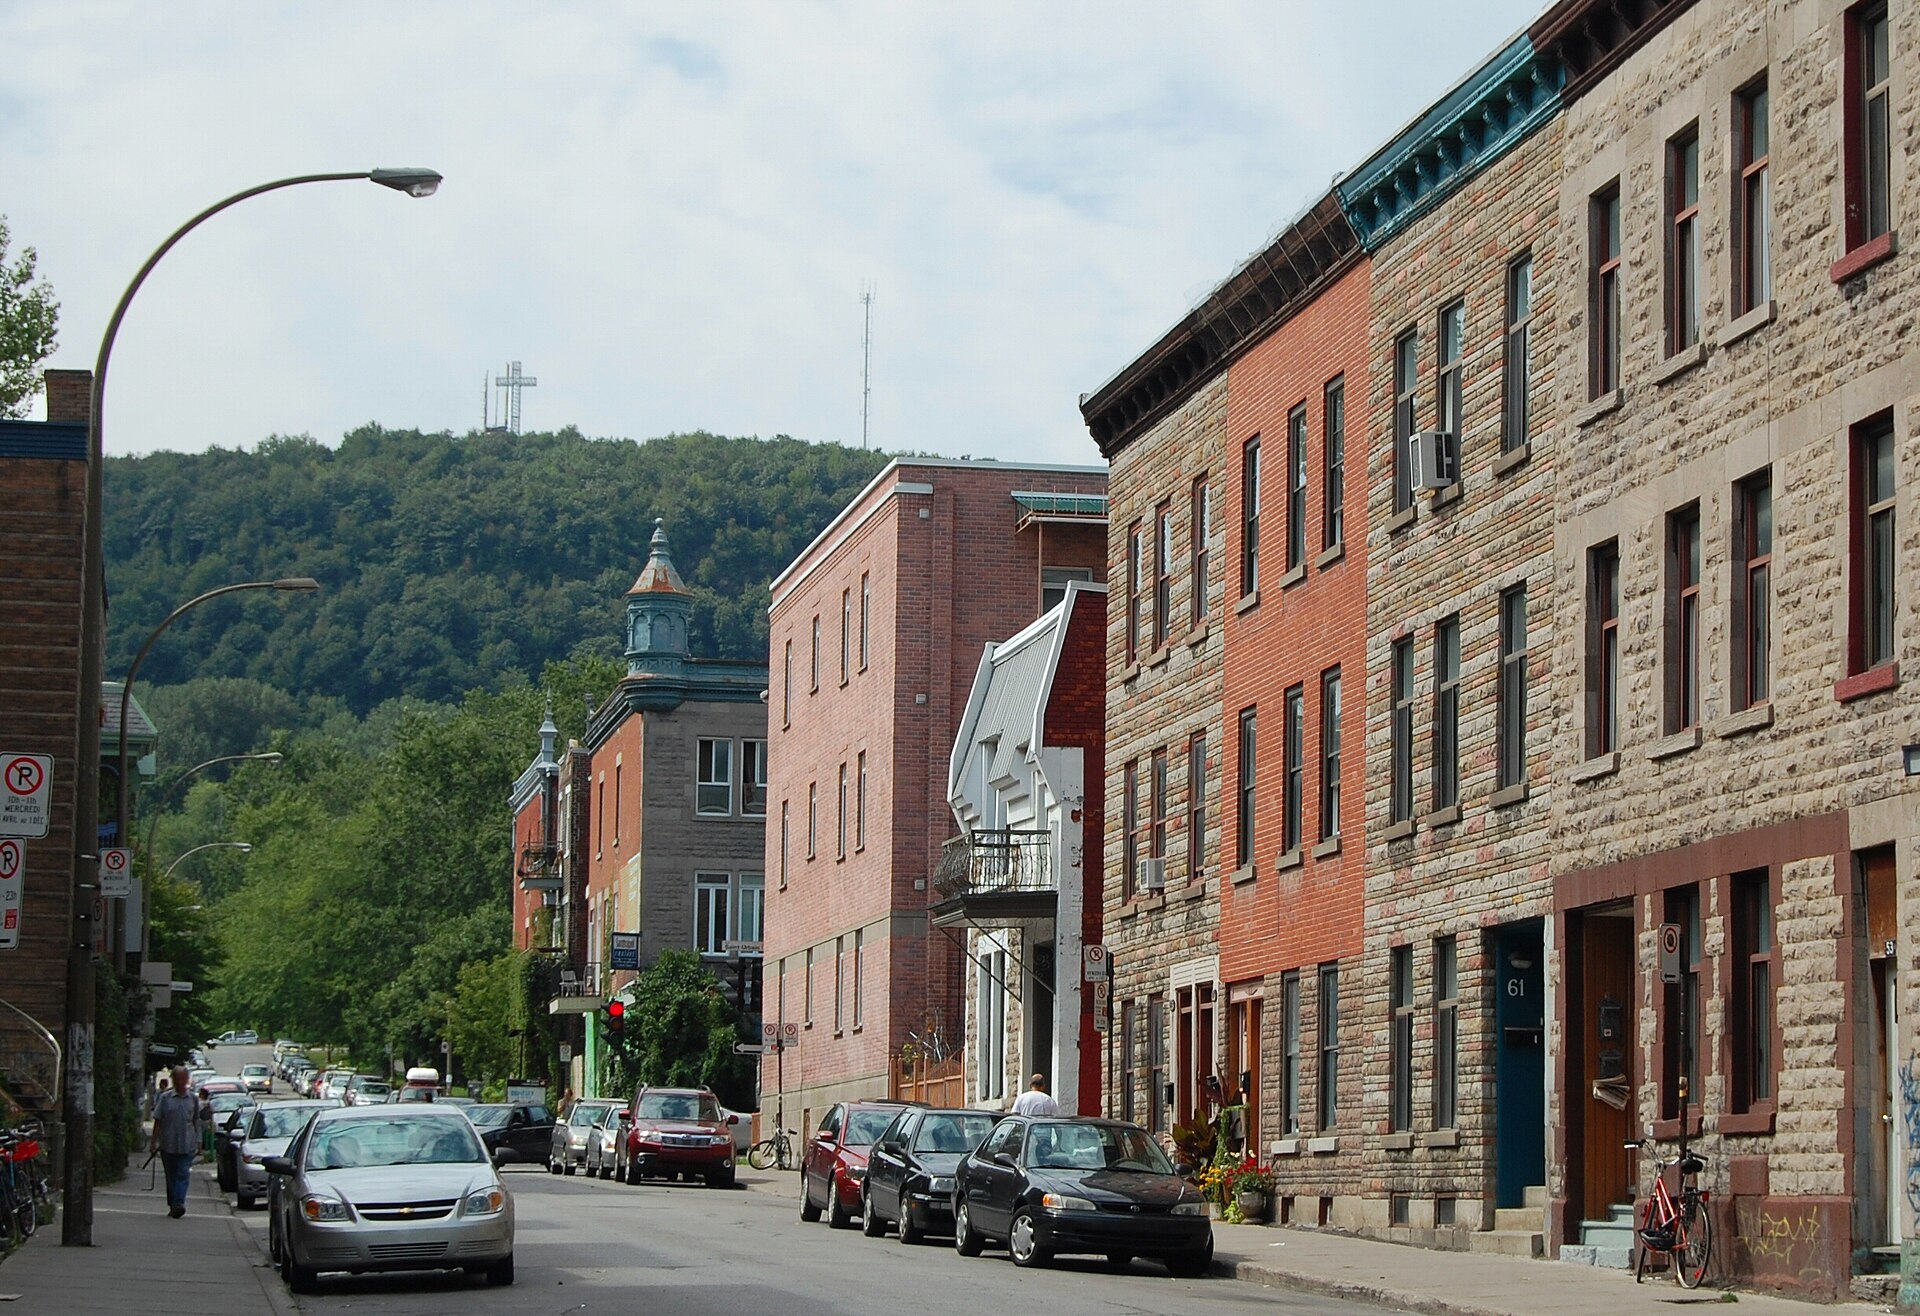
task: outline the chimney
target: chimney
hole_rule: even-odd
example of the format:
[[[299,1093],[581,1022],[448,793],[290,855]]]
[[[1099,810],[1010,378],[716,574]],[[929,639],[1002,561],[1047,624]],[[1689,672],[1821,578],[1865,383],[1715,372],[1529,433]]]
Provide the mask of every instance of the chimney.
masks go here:
[[[45,371],[47,403],[47,419],[51,422],[86,424],[90,418],[92,374],[89,370],[51,369]]]

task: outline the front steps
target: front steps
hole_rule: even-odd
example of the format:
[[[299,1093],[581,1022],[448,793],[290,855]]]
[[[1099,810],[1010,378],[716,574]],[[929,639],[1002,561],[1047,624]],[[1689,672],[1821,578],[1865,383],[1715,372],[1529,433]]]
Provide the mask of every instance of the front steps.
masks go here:
[[[1537,1259],[1545,1256],[1543,1226],[1546,1203],[1545,1186],[1529,1186],[1525,1191],[1524,1206],[1517,1208],[1498,1208],[1495,1212],[1495,1222],[1493,1230],[1475,1232],[1467,1236],[1468,1251]]]
[[[1562,1246],[1560,1252],[1560,1261],[1617,1269],[1630,1269],[1635,1242],[1636,1226],[1633,1204],[1613,1205],[1605,1219],[1583,1221],[1581,1227],[1581,1243]]]

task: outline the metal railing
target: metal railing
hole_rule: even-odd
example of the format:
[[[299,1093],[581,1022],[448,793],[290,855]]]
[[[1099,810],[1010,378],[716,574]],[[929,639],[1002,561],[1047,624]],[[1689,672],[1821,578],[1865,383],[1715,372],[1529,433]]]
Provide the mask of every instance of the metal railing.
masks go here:
[[[1043,830],[992,830],[948,840],[933,879],[936,894],[944,900],[973,895],[1050,892],[1056,890],[1050,832]]]
[[[560,852],[557,846],[534,843],[521,846],[516,869],[522,887],[531,890],[558,890],[561,886]]]
[[[592,996],[603,995],[608,989],[610,976],[602,962],[589,962],[585,964],[565,964],[557,966],[555,980],[555,996]]]

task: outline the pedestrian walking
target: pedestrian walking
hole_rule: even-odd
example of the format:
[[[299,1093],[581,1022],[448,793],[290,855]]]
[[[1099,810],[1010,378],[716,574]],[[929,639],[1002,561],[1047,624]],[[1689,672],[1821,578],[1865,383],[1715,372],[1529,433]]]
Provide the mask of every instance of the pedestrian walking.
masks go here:
[[[1052,1116],[1059,1114],[1058,1102],[1046,1091],[1046,1078],[1044,1074],[1037,1073],[1032,1076],[1029,1089],[1015,1099],[1011,1112],[1019,1115]]]
[[[193,1165],[200,1152],[203,1125],[210,1127],[210,1121],[200,1096],[188,1090],[189,1070],[182,1064],[172,1070],[170,1087],[157,1098],[149,1143],[149,1154],[159,1153],[165,1170],[169,1217],[178,1218],[184,1215]]]

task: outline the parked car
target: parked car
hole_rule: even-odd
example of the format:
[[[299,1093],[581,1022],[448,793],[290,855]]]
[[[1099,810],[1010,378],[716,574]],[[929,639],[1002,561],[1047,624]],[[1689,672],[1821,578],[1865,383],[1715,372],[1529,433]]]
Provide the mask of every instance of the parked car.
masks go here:
[[[286,1177],[269,1223],[270,1243],[288,1287],[296,1293],[312,1292],[321,1271],[367,1271],[459,1268],[484,1275],[494,1284],[513,1283],[514,1212],[512,1202],[471,1123],[458,1113],[424,1103],[321,1110],[295,1138],[286,1155],[263,1162],[270,1174]]]
[[[620,1121],[620,1135],[616,1142],[615,1175],[627,1184],[636,1184],[647,1177],[701,1179],[711,1188],[733,1188],[737,1177],[732,1126],[722,1114],[715,1095],[708,1089],[652,1087],[640,1084]]]
[[[213,1041],[220,1044],[239,1045],[258,1045],[258,1037],[256,1032],[252,1030],[230,1030],[221,1034]]]
[[[720,1110],[722,1117],[727,1120],[733,1133],[736,1159],[743,1157],[752,1145],[752,1124],[754,1112],[735,1112],[722,1105]]]
[[[597,1122],[589,1128],[584,1163],[586,1173],[604,1180],[612,1178],[617,1161],[619,1149],[630,1114],[625,1106],[616,1104],[609,1109],[599,1113]]]
[[[951,1233],[954,1177],[960,1158],[975,1148],[989,1135],[1000,1118],[997,1113],[973,1110],[909,1108],[901,1111],[874,1143],[868,1157],[862,1200],[863,1233],[879,1237],[889,1224],[896,1224],[901,1243],[913,1243],[929,1232]]]
[[[211,1110],[216,1181],[222,1191],[233,1191],[235,1186],[231,1141],[235,1127],[242,1117],[257,1106],[253,1095],[242,1090],[224,1090],[209,1093],[208,1104]]]
[[[271,1069],[265,1064],[247,1064],[242,1067],[240,1075],[249,1092],[271,1094],[273,1083]]]
[[[346,1105],[376,1104],[385,1102],[392,1090],[392,1084],[384,1079],[370,1075],[354,1074],[347,1078],[339,1094]]]
[[[482,1103],[468,1106],[464,1112],[471,1120],[491,1155],[500,1163],[539,1163],[547,1159],[554,1128],[554,1118],[544,1105],[529,1103]]]
[[[343,1095],[337,1087],[343,1087],[346,1080],[352,1076],[353,1070],[342,1068],[330,1068],[321,1071],[311,1094],[315,1099],[338,1099]]]
[[[1058,1253],[1103,1253],[1112,1265],[1123,1266],[1139,1255],[1161,1260],[1175,1276],[1204,1275],[1212,1260],[1214,1240],[1205,1199],[1175,1171],[1153,1138],[1137,1126],[1119,1121],[1090,1118],[1033,1118],[1011,1115],[956,1166],[954,1190],[955,1246],[962,1256],[977,1256],[988,1241],[1005,1240],[1016,1266],[1042,1266]]]
[[[801,1220],[818,1221],[824,1209],[832,1228],[847,1228],[861,1208],[861,1195],[869,1148],[894,1119],[906,1103],[890,1101],[840,1102],[829,1109],[807,1145],[802,1160]]]
[[[554,1125],[547,1160],[550,1173],[573,1175],[586,1163],[588,1140],[592,1131],[621,1105],[616,1099],[582,1099],[575,1101],[565,1121]]]
[[[231,1135],[231,1152],[234,1164],[234,1188],[238,1210],[250,1210],[261,1198],[269,1196],[270,1178],[265,1167],[267,1157],[284,1155],[290,1142],[318,1110],[332,1108],[334,1103],[306,1101],[289,1101],[254,1107],[242,1114]]]

